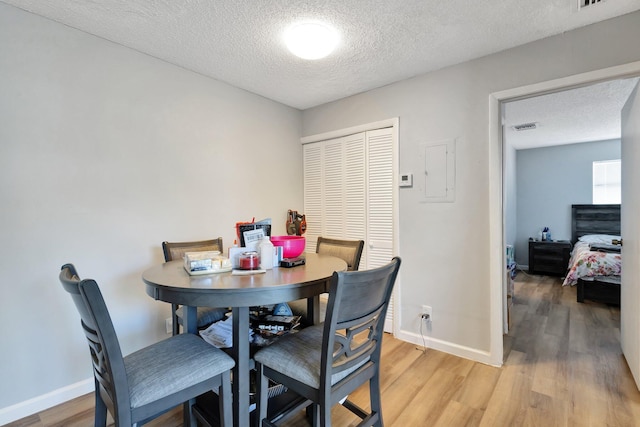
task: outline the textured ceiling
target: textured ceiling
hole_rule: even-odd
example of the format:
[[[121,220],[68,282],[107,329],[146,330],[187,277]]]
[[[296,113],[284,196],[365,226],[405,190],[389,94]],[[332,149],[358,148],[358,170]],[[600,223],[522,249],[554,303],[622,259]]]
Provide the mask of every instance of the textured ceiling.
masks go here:
[[[629,95],[639,80],[634,78],[606,82],[570,90],[535,97],[523,100],[506,103],[504,113],[504,137],[506,142],[518,149],[621,138],[621,110]],[[538,125],[534,130],[515,131],[512,126],[533,122]]]
[[[609,0],[578,10],[578,0],[542,0],[532,1],[496,0],[315,0],[46,0],[0,0],[12,5],[271,99],[299,109],[305,109],[458,63],[540,39],[640,9],[639,0]],[[326,21],[341,33],[341,43],[329,57],[313,62],[294,57],[285,48],[281,34],[290,23],[309,19]]]
[[[640,9],[639,0],[611,0],[577,11],[577,0],[540,0],[534,1],[488,0],[323,0],[252,0],[1,0],[7,3],[123,45],[299,109],[304,109],[392,83],[403,79],[465,61]],[[341,34],[341,43],[332,55],[322,60],[306,61],[292,56],[286,49],[281,35],[288,24],[304,19],[323,20],[335,26]]]

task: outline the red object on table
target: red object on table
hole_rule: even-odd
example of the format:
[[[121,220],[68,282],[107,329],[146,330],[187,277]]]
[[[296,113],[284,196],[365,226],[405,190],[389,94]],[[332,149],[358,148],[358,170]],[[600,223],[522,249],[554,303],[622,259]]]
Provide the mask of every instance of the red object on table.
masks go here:
[[[257,252],[244,252],[239,258],[239,268],[243,270],[254,270],[259,269],[260,265],[260,258]]]

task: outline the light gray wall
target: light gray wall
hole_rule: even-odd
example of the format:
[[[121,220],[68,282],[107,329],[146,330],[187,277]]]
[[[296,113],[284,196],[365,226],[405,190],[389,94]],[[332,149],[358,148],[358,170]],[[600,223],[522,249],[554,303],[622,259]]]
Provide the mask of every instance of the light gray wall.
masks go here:
[[[400,337],[421,344],[419,313],[423,304],[433,306],[433,321],[427,337],[431,345],[481,360],[491,349],[491,310],[501,311],[503,307],[491,307],[490,291],[494,285],[490,280],[489,205],[490,152],[489,127],[489,98],[492,93],[640,60],[640,12],[628,15],[410,79],[308,110],[303,112],[303,136],[313,135],[399,116],[400,126],[400,147],[399,170],[416,173],[420,170],[419,148],[421,143],[456,138],[456,199],[454,203],[421,203],[418,186],[399,193],[399,253],[404,259],[400,275],[399,298],[395,306],[400,314]]]
[[[73,384],[92,377],[87,346],[72,302],[56,279],[62,263],[75,262],[81,276],[95,278],[102,288],[125,354],[166,336],[164,319],[169,317],[169,306],[146,296],[141,278],[142,271],[163,261],[161,242],[223,237],[226,247],[233,242],[235,221],[272,217],[276,234],[284,234],[287,209],[302,209],[301,112],[70,28],[0,3],[0,242],[0,263],[3,308],[0,312],[1,343],[0,360],[0,410]]]
[[[302,208],[301,137],[400,116],[400,171],[419,171],[418,146],[424,142],[457,137],[456,203],[422,204],[415,188],[400,192],[400,253],[403,257],[398,308],[401,318],[401,338],[420,342],[418,313],[422,304],[432,305],[434,318],[429,337],[455,353],[465,349],[478,355],[489,350],[490,325],[488,232],[489,216],[488,94],[497,91],[640,60],[640,12],[408,80],[306,111],[302,120],[299,112],[121,47],[0,4],[0,192],[1,268],[4,308],[0,313],[1,336],[0,377],[6,386],[0,389],[0,409],[91,377],[84,340],[72,304],[59,288],[56,275],[62,262],[75,261],[82,275],[94,277],[101,283],[126,353],[163,337],[164,319],[169,313],[168,307],[145,296],[140,277],[142,270],[161,261],[160,241],[222,235],[228,244],[233,237],[233,224],[240,219],[270,216],[277,220],[287,208]],[[248,193],[267,165],[273,176],[271,188]]]
[[[528,265],[528,237],[538,238],[538,233],[543,227],[548,226],[553,240],[571,240],[571,204],[592,204],[592,166],[594,161],[620,159],[621,149],[619,139],[522,150],[518,150],[516,164],[518,188],[517,193],[517,241],[515,249],[516,261],[519,265]]]

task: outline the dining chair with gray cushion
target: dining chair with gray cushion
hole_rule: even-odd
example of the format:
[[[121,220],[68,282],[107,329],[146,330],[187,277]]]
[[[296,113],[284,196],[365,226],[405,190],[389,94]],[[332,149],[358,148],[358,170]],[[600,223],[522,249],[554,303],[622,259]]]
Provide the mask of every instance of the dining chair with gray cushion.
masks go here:
[[[316,253],[330,255],[343,259],[347,264],[347,271],[353,271],[358,270],[364,246],[364,240],[348,240],[327,238],[321,236],[317,238]],[[312,320],[307,317],[308,310],[307,299],[293,301],[288,303],[294,315],[301,316],[303,324],[308,325],[313,324]],[[327,304],[325,299],[320,299],[320,307],[319,317],[322,321],[326,315]]]
[[[162,245],[165,261],[182,260],[186,252],[194,252],[217,251],[223,254],[223,242],[221,237],[211,240],[184,242],[163,242]],[[225,313],[229,310],[226,308],[197,307],[197,328],[202,329],[213,323],[225,318]],[[171,304],[172,331],[173,335],[177,335],[183,322],[183,309],[177,304]]]
[[[366,412],[347,399],[341,404],[363,419],[359,425],[383,426],[380,393],[380,362],[384,323],[389,302],[401,262],[400,258],[396,257],[386,266],[364,271],[335,272],[331,278],[327,315],[324,323],[306,328],[297,333],[284,336],[269,346],[258,351],[254,357],[256,362],[258,398],[256,413],[258,426],[272,426],[274,419],[286,419],[286,414],[278,414],[266,420],[268,399],[267,392],[269,379],[284,386],[308,400],[295,408],[297,410],[312,403],[313,425],[327,427],[331,425],[331,407],[368,381],[371,412]]]
[[[317,240],[316,253],[334,256],[342,259],[346,262],[348,267],[347,270],[352,271],[358,270],[364,246],[364,240],[349,240],[328,238],[320,236]]]
[[[88,341],[93,367],[95,387],[95,426],[106,426],[107,412],[111,413],[116,426],[139,426],[178,405],[185,403],[185,425],[196,426],[196,414],[191,410],[196,397],[213,390],[219,394],[221,425],[232,426],[232,406],[230,372],[235,363],[227,354],[205,342],[195,334],[183,334],[171,337],[141,349],[123,357],[115,330],[105,302],[97,283],[90,279],[81,280],[73,264],[62,265],[59,278],[64,288],[71,296],[80,315],[82,328]]]

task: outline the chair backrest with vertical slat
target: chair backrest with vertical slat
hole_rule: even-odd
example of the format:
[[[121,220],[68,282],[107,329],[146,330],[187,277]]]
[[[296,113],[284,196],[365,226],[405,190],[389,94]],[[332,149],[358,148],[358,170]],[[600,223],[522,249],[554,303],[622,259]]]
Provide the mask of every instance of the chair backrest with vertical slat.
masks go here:
[[[362,365],[369,360],[373,363],[378,363],[386,313],[401,262],[400,258],[396,257],[388,265],[365,271],[341,272],[334,273],[330,287],[328,307],[324,325],[322,369],[322,379],[327,381],[340,372]],[[331,386],[331,383],[324,383],[324,386]]]
[[[222,237],[218,237],[218,238],[210,240],[186,242],[163,242],[162,244],[164,256],[166,262],[170,261],[183,259],[185,252],[192,252],[217,251],[221,253],[223,252],[223,244]]]
[[[327,238],[320,236],[317,240],[316,253],[334,256],[342,259],[347,263],[348,271],[353,271],[358,270],[363,250],[364,244],[364,240],[347,240]]]
[[[81,325],[87,339],[90,351],[96,385],[100,387],[100,393],[107,406],[113,414],[120,414],[120,420],[130,419],[130,399],[124,362],[121,350],[111,318],[97,283],[89,278],[81,281],[73,264],[67,264],[62,267],[59,278],[64,288],[71,296],[81,317]]]

